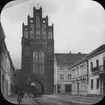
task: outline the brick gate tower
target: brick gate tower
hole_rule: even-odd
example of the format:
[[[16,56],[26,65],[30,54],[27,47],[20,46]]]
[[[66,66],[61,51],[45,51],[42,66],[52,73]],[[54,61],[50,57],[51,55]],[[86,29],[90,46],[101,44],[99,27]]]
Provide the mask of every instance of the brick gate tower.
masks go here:
[[[42,8],[36,9],[34,6],[33,11],[33,17],[27,16],[28,20],[28,25],[24,25],[24,22],[22,25],[23,32],[22,39],[22,58],[21,56],[22,61],[21,63],[22,67],[22,71],[28,75],[31,74],[31,81],[40,81],[43,85],[44,89],[43,93],[46,94],[50,94],[54,92],[54,46],[53,29],[53,23],[52,26],[49,26],[48,23],[48,17],[47,15],[44,19],[42,16]]]

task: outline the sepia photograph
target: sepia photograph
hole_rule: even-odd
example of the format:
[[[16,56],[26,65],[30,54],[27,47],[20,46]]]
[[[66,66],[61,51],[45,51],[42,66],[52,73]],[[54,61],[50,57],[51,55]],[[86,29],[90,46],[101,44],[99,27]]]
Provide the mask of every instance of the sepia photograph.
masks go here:
[[[77,105],[92,105],[100,103],[103,99],[105,95],[105,10],[103,6],[99,3],[95,1],[91,0],[14,0],[6,4],[2,10],[0,16],[0,90],[5,100],[15,105]]]

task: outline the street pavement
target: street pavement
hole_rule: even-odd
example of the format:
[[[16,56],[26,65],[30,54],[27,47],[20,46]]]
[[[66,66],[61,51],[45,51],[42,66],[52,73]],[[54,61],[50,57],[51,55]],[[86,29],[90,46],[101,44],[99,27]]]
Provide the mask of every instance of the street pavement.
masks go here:
[[[91,105],[97,103],[102,100],[102,97],[92,97],[78,96],[74,96],[67,94],[62,95],[58,94],[54,94],[50,95],[43,95],[40,97],[35,98],[31,95],[25,96],[27,97],[22,98],[22,102],[21,105]],[[10,96],[7,98],[6,99],[10,102],[15,104],[19,104],[17,102],[17,95],[13,95],[15,96]]]
[[[101,101],[102,99],[102,97],[91,97],[79,96],[67,95],[69,94],[61,95],[57,94],[54,94],[50,95],[44,95],[44,97],[48,97],[52,99],[52,98],[56,100],[61,100],[66,102],[70,102],[71,104],[71,102],[76,104],[80,104],[81,105],[81,104],[85,105],[89,105],[97,103]]]
[[[77,105],[79,104],[75,104],[71,102],[66,102],[62,100],[50,98],[45,96],[41,96],[43,97],[35,98],[31,98],[31,99],[33,103],[33,105],[34,105],[34,102],[37,102],[37,105]]]

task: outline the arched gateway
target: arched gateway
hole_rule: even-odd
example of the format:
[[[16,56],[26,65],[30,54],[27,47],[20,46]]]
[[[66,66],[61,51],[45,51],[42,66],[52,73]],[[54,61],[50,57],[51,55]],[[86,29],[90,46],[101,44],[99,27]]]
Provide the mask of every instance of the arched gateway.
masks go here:
[[[31,85],[31,91],[30,92],[37,94],[42,94],[40,95],[44,94],[44,86],[42,81],[38,80],[33,80],[35,81],[32,81],[30,85]]]

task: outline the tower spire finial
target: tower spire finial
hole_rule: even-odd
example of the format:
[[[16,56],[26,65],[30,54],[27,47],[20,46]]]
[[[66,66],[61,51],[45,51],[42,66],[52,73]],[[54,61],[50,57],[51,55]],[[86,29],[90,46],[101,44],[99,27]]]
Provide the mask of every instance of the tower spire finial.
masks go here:
[[[41,8],[40,7],[39,2],[39,0],[37,0],[37,9]]]
[[[41,8],[40,7],[38,2],[37,5],[37,9]]]

